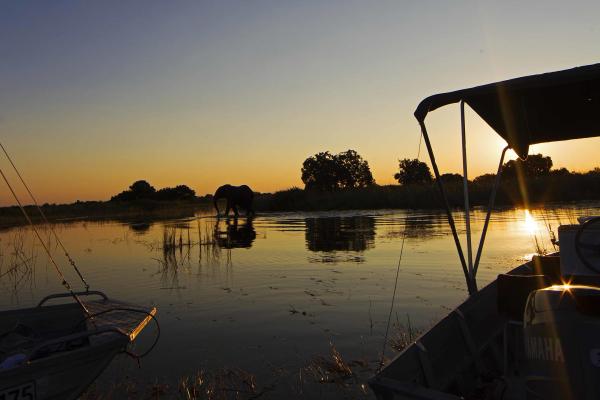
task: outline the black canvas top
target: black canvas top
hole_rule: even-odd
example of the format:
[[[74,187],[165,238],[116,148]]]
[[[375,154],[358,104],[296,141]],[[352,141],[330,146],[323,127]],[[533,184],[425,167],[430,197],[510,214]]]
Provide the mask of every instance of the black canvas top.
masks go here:
[[[600,136],[600,63],[592,65],[554,72],[518,78],[466,89],[430,96],[421,102],[413,115],[422,123],[429,112],[446,105],[463,100],[502,137],[506,140],[509,146],[522,158],[527,157],[529,145],[533,144],[572,139]]]

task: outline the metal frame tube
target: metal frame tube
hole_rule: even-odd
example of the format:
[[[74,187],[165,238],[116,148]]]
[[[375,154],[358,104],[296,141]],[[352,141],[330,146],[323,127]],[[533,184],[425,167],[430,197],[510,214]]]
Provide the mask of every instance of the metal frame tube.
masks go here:
[[[504,158],[509,146],[506,146],[502,151],[495,180],[490,197],[488,208],[484,225],[481,235],[475,260],[474,267],[474,273],[473,277],[475,278],[478,268],[484,244],[489,223],[492,210],[493,209],[497,192],[500,182]]]
[[[469,275],[474,282],[475,278],[473,266],[472,251],[471,235],[470,212],[470,207],[468,187],[468,179],[467,156],[466,140],[465,117],[465,104],[463,100],[460,103],[461,125],[463,169],[463,182],[464,204],[467,248],[467,262]]]
[[[446,212],[461,264],[465,277],[469,293],[470,294],[477,292],[476,282],[470,277],[469,273],[455,225],[450,208],[444,186],[441,180],[439,171],[425,125],[423,120],[419,122],[428,152],[429,156],[436,178],[436,182],[440,191],[440,193],[443,199]]]

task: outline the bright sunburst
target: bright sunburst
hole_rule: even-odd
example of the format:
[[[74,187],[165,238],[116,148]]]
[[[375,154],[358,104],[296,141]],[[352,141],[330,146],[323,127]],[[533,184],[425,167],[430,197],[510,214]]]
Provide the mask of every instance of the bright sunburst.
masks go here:
[[[526,209],[525,212],[524,226],[530,235],[534,235],[538,232],[540,228],[538,223],[533,217],[528,209]]]

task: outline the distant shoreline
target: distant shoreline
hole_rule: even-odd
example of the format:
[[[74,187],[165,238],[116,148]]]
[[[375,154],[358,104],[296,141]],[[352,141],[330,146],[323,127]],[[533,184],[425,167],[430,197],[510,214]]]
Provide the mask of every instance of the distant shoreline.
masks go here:
[[[436,184],[430,184],[373,186],[357,189],[349,189],[332,192],[309,191],[297,188],[270,193],[256,193],[254,207],[259,212],[304,211],[330,211],[359,209],[363,210],[390,209],[443,209],[443,203]],[[41,207],[49,221],[59,223],[71,220],[109,220],[144,221],[157,219],[193,217],[198,211],[213,211],[212,199],[209,195],[189,200],[170,201],[140,200],[126,202],[110,201],[80,201],[69,204],[45,204]],[[524,186],[527,193],[527,199],[522,195],[520,186],[516,180],[504,180],[500,186],[495,204],[496,207],[508,207],[543,206],[547,204],[583,202],[600,200],[600,173],[578,175],[570,174],[565,176],[553,175],[529,179]],[[493,182],[470,183],[470,203],[472,207],[487,207]],[[17,206],[0,207],[0,229],[28,224]],[[450,206],[456,209],[461,209],[463,204],[463,187],[458,181],[445,185]],[[43,221],[35,206],[29,205],[24,208],[35,224]]]
[[[308,191],[296,188],[273,193],[256,195],[255,209],[259,211],[317,211],[363,209],[442,209],[444,205],[438,187],[435,183],[422,183],[424,184],[373,186],[356,189],[348,189],[331,192]],[[600,171],[583,174],[558,174],[529,178],[521,183],[516,179],[503,179],[498,190],[495,203],[495,207],[513,207],[542,206],[549,203],[561,203],[595,201],[600,200]],[[471,207],[488,206],[494,180],[490,179],[469,183],[469,198]],[[450,206],[454,209],[463,209],[464,203],[463,182],[449,182],[444,184]]]
[[[129,202],[97,201],[80,201],[69,204],[43,204],[41,208],[48,220],[53,223],[62,223],[77,220],[95,221],[112,220],[134,221],[136,220],[145,221],[157,219],[193,217],[196,212],[212,207],[212,204],[201,201],[164,201],[141,200]],[[0,207],[0,229],[20,226],[29,224],[17,205],[7,207]],[[38,224],[43,222],[43,218],[35,206],[29,205],[24,207],[32,222]]]

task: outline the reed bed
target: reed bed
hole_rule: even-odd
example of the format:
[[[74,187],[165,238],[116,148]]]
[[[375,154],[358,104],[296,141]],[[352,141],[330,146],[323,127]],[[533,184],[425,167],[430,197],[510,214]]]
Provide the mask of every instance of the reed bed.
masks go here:
[[[174,225],[165,225],[163,229],[162,240],[160,246],[163,252],[172,252],[177,250],[181,251],[185,248],[189,248],[197,246],[202,247],[217,247],[217,226],[212,226],[208,223],[201,223],[201,221],[198,217],[197,222],[197,238],[192,239],[192,231],[188,223],[182,226]]]
[[[212,223],[215,221],[203,220],[197,217],[195,233],[190,220],[183,224],[168,224],[163,227],[162,235],[158,242],[144,243],[151,251],[160,251],[162,256],[153,258],[159,263],[159,272],[163,285],[162,289],[181,289],[178,280],[178,274],[180,270],[191,271],[193,264],[193,250],[197,248],[198,254],[197,264],[199,274],[203,266],[220,266],[222,249],[217,239],[217,226]],[[231,250],[227,248],[226,266],[231,266]]]
[[[0,281],[8,286],[12,292],[16,294],[19,288],[25,284],[33,284],[35,273],[35,267],[37,260],[37,252],[34,245],[27,240],[27,229],[17,229],[8,239],[6,246],[0,246]]]
[[[326,355],[317,355],[306,369],[309,374],[317,383],[334,383],[341,386],[352,384],[357,382],[357,378],[350,365],[346,363],[343,357],[332,343],[330,343],[330,353]]]
[[[271,389],[267,387],[261,389],[257,385],[255,376],[248,372],[238,368],[230,369],[226,368],[217,371],[211,374],[208,374],[201,370],[193,376],[188,376],[181,378],[178,387],[178,391],[181,398],[188,400],[219,400],[242,399],[256,399]]]
[[[424,329],[416,329],[412,326],[409,314],[407,316],[407,322],[406,326],[400,323],[397,315],[396,317],[396,321],[393,325],[392,333],[388,341],[389,346],[396,352],[400,352],[410,345],[423,333]]]

